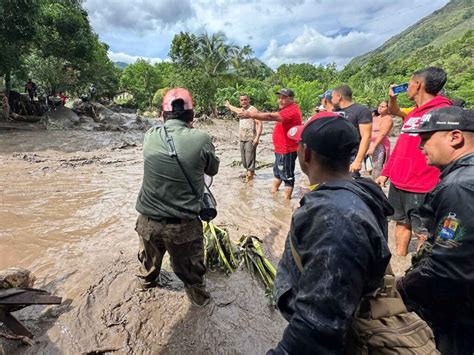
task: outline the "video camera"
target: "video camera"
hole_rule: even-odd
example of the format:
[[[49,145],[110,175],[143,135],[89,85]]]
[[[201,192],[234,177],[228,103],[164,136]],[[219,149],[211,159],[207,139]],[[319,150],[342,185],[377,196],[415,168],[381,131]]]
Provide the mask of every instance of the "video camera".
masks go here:
[[[213,178],[205,174],[204,177],[204,190],[201,203],[201,210],[199,214],[201,220],[208,222],[212,220],[217,216],[217,211],[216,209],[217,203],[210,189],[211,184],[212,186]]]

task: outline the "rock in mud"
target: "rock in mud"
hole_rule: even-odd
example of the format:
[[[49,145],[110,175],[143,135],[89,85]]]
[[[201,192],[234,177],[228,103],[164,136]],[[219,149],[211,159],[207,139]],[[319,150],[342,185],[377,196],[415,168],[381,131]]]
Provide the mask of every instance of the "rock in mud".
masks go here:
[[[68,130],[72,129],[80,123],[80,118],[75,112],[68,108],[64,107],[59,107],[54,110],[47,112],[47,119],[46,123],[47,129],[52,130]]]
[[[29,288],[33,287],[35,281],[35,277],[31,273],[29,270],[21,268],[9,268],[0,272],[0,289],[17,288]]]

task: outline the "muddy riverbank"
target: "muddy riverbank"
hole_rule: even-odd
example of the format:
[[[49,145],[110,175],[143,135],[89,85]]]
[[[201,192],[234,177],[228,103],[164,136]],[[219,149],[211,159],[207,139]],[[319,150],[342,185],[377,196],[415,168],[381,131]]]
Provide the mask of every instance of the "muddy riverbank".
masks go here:
[[[278,312],[269,307],[262,286],[245,272],[240,271],[229,277],[216,273],[208,273],[208,285],[215,301],[213,305],[202,310],[191,307],[178,280],[169,272],[168,288],[137,292],[134,278],[138,265],[136,258],[138,239],[134,229],[137,214],[134,207],[142,176],[141,143],[144,132],[29,131],[0,132],[1,203],[0,208],[0,269],[15,266],[31,269],[37,278],[36,287],[42,287],[64,298],[60,307],[31,307],[17,314],[34,333],[37,343],[30,347],[9,342],[11,353],[113,353],[218,354],[261,354],[277,343],[286,325]],[[219,121],[199,127],[212,134],[221,163],[220,173],[214,180],[213,191],[217,199],[219,213],[215,223],[227,227],[233,241],[248,232],[263,239],[266,253],[276,266],[282,252],[290,221],[292,208],[304,191],[307,181],[298,168],[296,195],[290,203],[285,201],[282,194],[272,195],[269,191],[272,178],[271,166],[258,170],[255,180],[247,184],[238,177],[243,171],[232,163],[240,160],[236,121]],[[265,124],[264,133],[256,158],[263,164],[272,162],[271,124]],[[400,273],[407,263],[406,257],[395,260],[395,270]],[[171,270],[166,261],[165,270]]]

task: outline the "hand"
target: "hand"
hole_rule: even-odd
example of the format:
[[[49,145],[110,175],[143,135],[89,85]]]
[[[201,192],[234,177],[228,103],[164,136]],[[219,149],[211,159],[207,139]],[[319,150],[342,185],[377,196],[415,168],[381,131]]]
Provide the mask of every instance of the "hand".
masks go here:
[[[229,109],[230,103],[227,99],[224,103],[224,105],[227,109],[228,107]]]
[[[249,111],[243,111],[238,114],[238,117],[244,119],[251,118],[251,112]]]
[[[252,141],[252,144],[255,148],[259,143],[259,138],[256,138]]]
[[[392,84],[389,87],[389,89],[388,93],[390,97],[395,98],[398,96],[393,92],[392,88],[396,86],[396,84]]]
[[[360,171],[362,167],[362,163],[356,160],[350,165],[349,172],[352,173],[358,172]]]
[[[384,187],[386,186],[386,181],[387,183],[388,177],[386,176],[382,176],[382,175],[378,177],[375,181],[379,186],[383,188]]]

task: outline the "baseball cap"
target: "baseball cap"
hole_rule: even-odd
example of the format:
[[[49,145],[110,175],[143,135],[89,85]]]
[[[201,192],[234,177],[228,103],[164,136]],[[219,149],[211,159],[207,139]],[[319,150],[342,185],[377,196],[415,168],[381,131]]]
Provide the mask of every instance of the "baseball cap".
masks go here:
[[[323,94],[319,95],[319,99],[323,99],[324,98],[330,101],[331,99],[332,101],[332,94],[333,90],[326,90]]]
[[[449,131],[453,130],[470,131],[474,131],[474,111],[455,106],[450,106],[430,111],[423,115],[420,123],[418,127],[403,129],[402,132],[407,133],[419,133],[439,131]]]
[[[294,91],[290,89],[283,88],[281,89],[277,92],[275,94],[287,96],[292,97],[294,97]]]
[[[302,141],[312,150],[321,155],[331,158],[341,158],[351,156],[359,143],[359,136],[357,131],[353,124],[336,113],[332,112],[323,112],[314,116],[303,125],[292,127],[287,134],[289,138],[298,141]]]
[[[193,102],[192,97],[189,91],[183,88],[174,88],[166,92],[165,96],[163,97],[162,106],[163,111],[169,112],[173,111],[172,103],[177,100],[181,99],[184,103],[184,110],[193,110]]]

